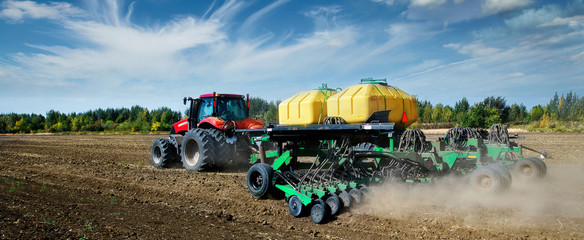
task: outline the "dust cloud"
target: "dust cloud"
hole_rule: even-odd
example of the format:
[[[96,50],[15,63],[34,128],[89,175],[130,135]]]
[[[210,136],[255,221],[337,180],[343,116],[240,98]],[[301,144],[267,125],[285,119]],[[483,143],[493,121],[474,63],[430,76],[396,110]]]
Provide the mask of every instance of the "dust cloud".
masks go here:
[[[375,187],[371,187],[366,203],[356,210],[363,213],[393,219],[417,219],[425,221],[459,224],[463,224],[467,227],[524,227],[524,226],[581,232],[581,224],[584,220],[584,166],[580,165],[568,166],[549,167],[547,177],[535,182],[526,183],[515,180],[508,191],[500,193],[480,193],[471,188],[461,177],[447,177],[431,184],[400,184],[390,183]]]

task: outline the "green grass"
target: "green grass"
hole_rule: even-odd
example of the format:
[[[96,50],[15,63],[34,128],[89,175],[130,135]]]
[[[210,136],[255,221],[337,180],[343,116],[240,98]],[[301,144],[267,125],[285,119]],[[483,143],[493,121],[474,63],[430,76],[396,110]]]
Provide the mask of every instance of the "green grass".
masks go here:
[[[91,221],[87,221],[84,225],[83,229],[87,231],[91,231],[95,229],[97,227],[91,224],[93,223]]]

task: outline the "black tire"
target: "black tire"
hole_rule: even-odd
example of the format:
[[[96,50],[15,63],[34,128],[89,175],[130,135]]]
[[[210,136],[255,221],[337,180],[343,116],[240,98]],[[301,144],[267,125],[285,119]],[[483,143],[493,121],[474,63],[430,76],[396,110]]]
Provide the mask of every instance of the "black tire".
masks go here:
[[[203,129],[195,129],[187,132],[183,138],[181,145],[181,160],[185,169],[189,171],[203,171],[211,168],[215,154],[215,142],[208,132]]]
[[[498,192],[502,191],[506,189],[503,178],[495,169],[485,166],[476,169],[471,173],[470,178],[470,184],[476,189],[481,192],[491,193]]]
[[[273,169],[270,165],[263,163],[259,163],[252,165],[248,172],[246,177],[247,181],[247,186],[249,191],[254,197],[263,198],[269,194],[271,186],[271,182],[273,173]]]
[[[176,150],[172,144],[166,139],[161,139],[159,138],[154,141],[151,148],[151,160],[154,167],[159,168],[166,168],[177,158],[176,154]]]
[[[341,206],[341,203],[339,198],[337,194],[335,193],[330,193],[330,195],[325,201],[328,206],[330,210],[330,214],[332,215],[336,215],[338,213]]]
[[[169,135],[169,141],[174,147],[176,151],[175,152],[176,159],[174,160],[177,162],[181,162],[181,154],[180,147],[179,143],[176,138],[171,135],[170,137]]]
[[[520,180],[527,181],[531,181],[538,180],[542,178],[542,170],[539,164],[531,159],[527,158],[517,161],[514,167],[514,172]]]
[[[349,191],[349,195],[351,196],[353,202],[357,204],[361,203],[361,201],[363,197],[362,192],[355,188],[353,188]]]
[[[542,159],[535,157],[530,157],[526,159],[529,159],[537,164],[539,164],[538,165],[540,169],[540,178],[544,178],[547,174],[547,167],[545,163]]]
[[[302,216],[305,208],[298,196],[294,195],[291,197],[290,197],[288,201],[289,209],[290,214],[295,217],[299,217]]]
[[[215,154],[214,165],[218,167],[225,167],[228,165],[229,161],[234,159],[234,149],[235,149],[234,145],[227,142],[225,135],[225,133],[217,129],[206,129],[209,133],[212,138],[214,139],[216,144],[215,149],[216,150]]]
[[[341,202],[343,207],[348,208],[351,206],[352,202],[351,199],[352,201],[351,197],[347,191],[343,190],[338,194],[338,196]]]
[[[327,210],[327,206],[323,200],[321,199],[316,199],[314,204],[311,209],[310,216],[312,220],[314,223],[319,224],[325,223],[328,218],[330,212],[328,211]]]
[[[492,168],[499,173],[499,174],[502,178],[503,182],[505,188],[509,188],[511,186],[512,182],[512,177],[510,171],[504,166],[500,164],[496,163],[495,164],[491,164],[487,166],[491,168]]]

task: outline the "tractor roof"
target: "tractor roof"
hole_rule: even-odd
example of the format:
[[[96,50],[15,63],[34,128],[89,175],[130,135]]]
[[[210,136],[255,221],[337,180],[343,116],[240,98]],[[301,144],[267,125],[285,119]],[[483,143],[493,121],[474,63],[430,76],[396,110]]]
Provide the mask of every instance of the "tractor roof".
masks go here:
[[[216,96],[219,97],[224,97],[239,98],[243,98],[244,96],[245,95],[233,94],[224,94],[216,93]],[[199,96],[200,98],[204,98],[213,97],[213,93],[209,93],[211,94],[204,94]]]

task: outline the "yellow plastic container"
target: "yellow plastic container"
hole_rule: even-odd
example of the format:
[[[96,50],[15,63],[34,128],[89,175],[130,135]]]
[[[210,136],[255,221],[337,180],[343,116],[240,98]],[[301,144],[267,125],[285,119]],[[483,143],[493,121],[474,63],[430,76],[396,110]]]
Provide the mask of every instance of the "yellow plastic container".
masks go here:
[[[341,117],[348,123],[363,123],[374,113],[379,111],[390,110],[387,119],[382,120],[395,123],[397,128],[406,128],[417,120],[417,99],[398,88],[387,84],[385,79],[378,80],[370,79],[362,79],[361,84],[352,86],[330,97],[327,101],[327,112],[329,117]]]
[[[288,99],[287,99],[279,104],[279,123],[289,125],[297,125],[318,124],[322,123],[327,114],[326,100],[331,96],[335,94],[336,90],[328,88],[324,83],[322,87],[309,91],[299,93]]]

